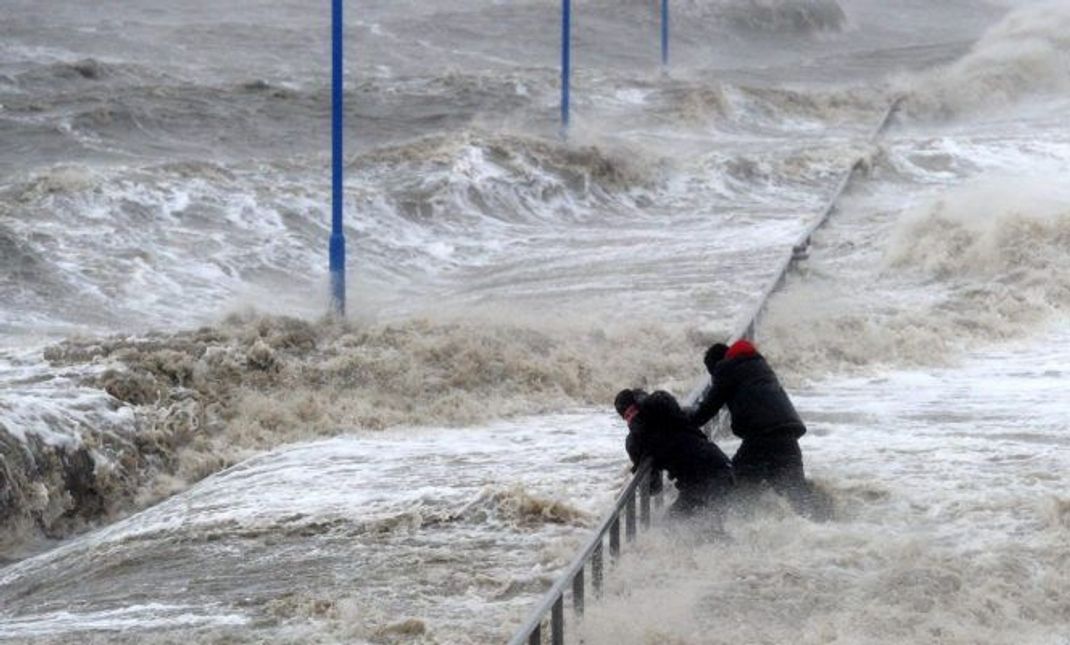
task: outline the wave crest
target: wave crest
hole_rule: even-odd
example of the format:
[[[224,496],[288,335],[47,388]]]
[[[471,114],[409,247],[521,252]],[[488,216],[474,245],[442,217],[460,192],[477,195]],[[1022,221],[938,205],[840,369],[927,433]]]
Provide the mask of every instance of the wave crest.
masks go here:
[[[1070,8],[1063,3],[1046,3],[1042,5],[1017,9],[988,31],[963,58],[948,66],[901,83],[908,98],[904,106],[913,113],[924,116],[951,117],[956,115],[1013,103],[1028,96],[1052,93],[1064,93],[1070,90]]]

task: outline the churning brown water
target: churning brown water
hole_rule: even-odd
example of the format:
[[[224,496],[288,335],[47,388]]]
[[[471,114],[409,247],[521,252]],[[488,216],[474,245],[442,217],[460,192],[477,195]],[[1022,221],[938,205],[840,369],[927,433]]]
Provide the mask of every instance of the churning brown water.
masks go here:
[[[588,642],[669,643],[1066,643],[1069,522],[1066,375],[1070,294],[1070,136],[1062,123],[1070,100],[1070,12],[1062,3],[974,1],[879,3],[866,0],[713,0],[676,3],[672,74],[657,70],[656,3],[621,0],[576,3],[574,126],[567,143],[556,136],[557,2],[367,2],[349,12],[347,211],[352,315],[346,324],[322,320],[327,226],[327,13],[287,0],[167,4],[151,0],[93,7],[5,0],[0,31],[0,478],[0,639],[15,642],[499,642],[510,634],[627,478],[620,426],[607,403],[626,384],[686,391],[701,370],[701,352],[752,308],[786,250],[859,155],[866,165],[798,273],[772,301],[758,340],[790,388],[811,430],[802,443],[809,473],[836,503],[835,520],[817,525],[794,515],[774,496],[729,523],[730,542],[712,543],[686,529],[658,528],[610,577],[613,592],[572,629]],[[903,111],[875,149],[863,142],[890,100],[904,94]]]

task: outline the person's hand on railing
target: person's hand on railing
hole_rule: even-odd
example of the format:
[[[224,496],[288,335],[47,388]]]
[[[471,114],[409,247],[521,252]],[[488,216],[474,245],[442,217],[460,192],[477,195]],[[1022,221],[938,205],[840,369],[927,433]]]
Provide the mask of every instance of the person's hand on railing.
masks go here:
[[[651,495],[659,495],[663,490],[663,475],[660,470],[654,470],[651,474],[649,482],[649,491]]]

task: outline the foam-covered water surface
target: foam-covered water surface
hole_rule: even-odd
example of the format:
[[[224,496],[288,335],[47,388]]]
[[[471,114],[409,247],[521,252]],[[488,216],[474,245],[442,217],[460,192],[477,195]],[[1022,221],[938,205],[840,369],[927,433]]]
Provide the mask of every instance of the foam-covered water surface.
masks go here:
[[[811,525],[766,497],[755,516],[730,521],[734,544],[701,544],[701,536],[661,530],[615,575],[647,592],[613,596],[581,627],[593,641],[707,643],[723,630],[727,640],[827,642],[1057,642],[1066,551],[1061,367],[1066,351],[1070,233],[1067,6],[1044,1],[702,0],[673,4],[672,67],[659,69],[657,2],[616,0],[575,3],[573,117],[567,141],[558,132],[558,1],[365,2],[348,16],[346,207],[350,320],[325,320],[329,207],[328,14],[292,0],[219,3],[142,1],[94,5],[8,0],[0,31],[0,375],[0,638],[22,641],[490,642],[509,634],[626,477],[620,422],[607,416],[614,391],[627,385],[687,392],[701,368],[702,350],[735,328],[856,158],[861,172],[763,317],[758,339],[812,426],[803,443],[810,473],[838,506],[835,521]],[[896,97],[902,109],[874,147],[865,140]]]
[[[298,639],[324,633],[340,639],[382,637],[393,629],[416,629],[428,638],[452,642],[482,642],[504,638],[526,607],[531,593],[546,583],[625,479],[627,471],[619,459],[623,428],[606,413],[573,413],[471,427],[464,431],[403,429],[380,434],[295,445],[243,462],[152,508],[51,551],[4,569],[0,578],[4,598],[0,634],[23,642],[77,632],[109,642],[167,640],[176,629],[210,638],[258,639],[274,633]],[[407,571],[405,585],[397,585],[400,571]],[[42,575],[52,582],[39,586]]]

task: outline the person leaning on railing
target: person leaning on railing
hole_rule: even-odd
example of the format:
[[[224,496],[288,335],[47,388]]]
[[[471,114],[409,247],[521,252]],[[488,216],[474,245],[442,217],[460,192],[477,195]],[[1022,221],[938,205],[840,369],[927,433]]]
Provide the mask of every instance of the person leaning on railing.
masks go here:
[[[639,417],[639,403],[649,396],[643,389],[625,389],[618,393],[615,399],[615,408],[620,416],[625,420],[629,430],[625,443],[626,451],[632,463],[630,471],[633,474],[637,472],[644,455],[645,444],[649,442],[646,438],[650,431],[644,419]],[[662,492],[663,486],[662,468],[654,464],[651,471],[650,482],[650,494],[656,495]]]
[[[670,517],[688,517],[703,509],[713,510],[718,517],[734,485],[731,463],[727,456],[695,426],[690,423],[675,398],[667,392],[658,391],[648,394],[640,389],[624,389],[615,398],[615,408],[628,424],[629,432],[626,441],[626,449],[633,463],[633,470],[647,455],[653,459],[653,469],[666,471],[670,479],[674,480],[680,495],[669,510]]]
[[[694,409],[687,412],[690,422],[700,428],[714,417],[725,404],[730,412],[732,432],[743,440],[731,462],[737,479],[742,489],[752,491],[767,481],[779,493],[787,497],[798,513],[810,515],[816,511],[814,494],[805,478],[802,456],[798,441],[807,429],[772,369],[753,344],[746,340],[739,340],[730,347],[720,343],[711,346],[703,358],[712,379],[712,383]]]

